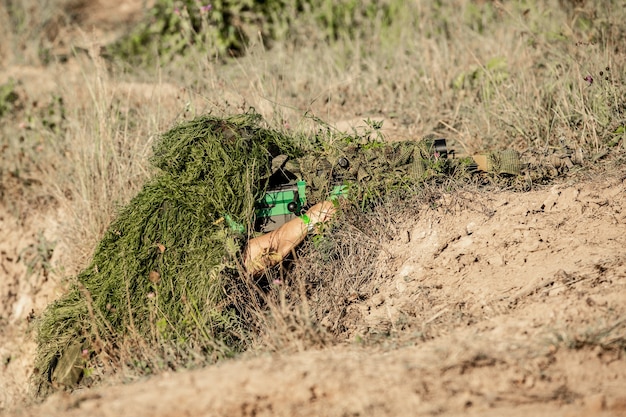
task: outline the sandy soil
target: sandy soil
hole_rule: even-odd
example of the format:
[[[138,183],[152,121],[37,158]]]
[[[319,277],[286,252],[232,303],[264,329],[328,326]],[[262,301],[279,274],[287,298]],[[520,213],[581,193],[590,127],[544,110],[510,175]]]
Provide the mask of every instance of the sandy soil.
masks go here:
[[[394,236],[380,253],[380,270],[394,271],[379,282],[379,293],[369,299],[353,302],[347,315],[352,336],[395,333],[393,343],[366,347],[354,342],[325,350],[233,360],[202,370],[167,374],[125,385],[55,394],[41,405],[15,410],[8,415],[32,416],[47,415],[139,416],[212,415],[248,416],[275,415],[480,415],[626,415],[626,366],[623,342],[626,329],[626,297],[625,172],[620,176],[565,184],[527,193],[454,193],[439,200],[437,209],[418,207],[395,225]],[[3,393],[19,393],[25,375],[14,375],[16,369],[29,373],[24,363],[30,352],[19,343],[11,344],[11,337],[20,342],[21,336],[8,332],[4,329],[3,359],[9,353],[22,361],[4,363]],[[31,305],[19,297],[7,298],[6,294],[27,294],[38,300],[37,283],[15,280],[3,283],[3,307],[16,321]],[[26,234],[12,249],[3,241],[1,268],[16,277],[25,275],[10,261],[29,239]],[[422,329],[411,328],[403,343],[402,317],[421,319]],[[3,231],[18,226],[3,214]]]

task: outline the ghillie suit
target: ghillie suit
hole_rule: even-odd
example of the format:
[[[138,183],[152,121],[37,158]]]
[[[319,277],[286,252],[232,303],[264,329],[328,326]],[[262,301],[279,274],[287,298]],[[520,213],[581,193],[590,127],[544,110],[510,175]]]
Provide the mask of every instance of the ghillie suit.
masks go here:
[[[353,137],[345,137],[312,152],[307,152],[301,157],[295,160],[285,160],[281,167],[291,177],[302,177],[307,185],[306,191],[310,201],[315,202],[325,199],[337,185],[345,185],[349,191],[349,197],[362,206],[370,202],[376,202],[389,193],[409,191],[427,181],[453,178],[460,179],[468,177],[478,171],[508,176],[516,176],[521,174],[523,166],[518,153],[513,150],[498,151],[483,155],[469,156],[460,156],[447,147],[445,139],[435,139],[432,135],[417,141],[388,142],[365,140]]]
[[[354,138],[348,138],[347,143],[338,143],[333,146],[328,146],[320,153],[308,153],[291,164],[287,163],[285,168],[301,175],[306,180],[308,195],[315,201],[325,198],[334,184],[347,184],[350,189],[350,197],[362,204],[378,199],[390,192],[407,188],[420,183],[427,178],[438,176],[451,176],[464,175],[471,170],[472,159],[453,160],[447,158],[447,150],[436,141],[430,138],[426,138],[420,141],[407,141],[387,143],[379,141],[359,141]]]
[[[241,347],[244,328],[228,298],[228,292],[239,272],[239,254],[245,237],[228,226],[223,216],[241,224],[248,224],[253,215],[254,203],[265,191],[271,171],[271,160],[280,153],[295,157],[300,155],[293,139],[274,131],[260,127],[260,115],[244,114],[228,118],[201,117],[170,130],[156,143],[151,163],[160,170],[117,216],[98,245],[90,265],[76,277],[68,293],[47,308],[38,322],[38,348],[35,383],[40,394],[45,394],[52,385],[71,386],[78,380],[86,362],[96,356],[119,359],[119,346],[157,346],[164,351],[174,351],[180,360],[192,352],[216,358],[229,355]]]
[[[327,198],[332,187],[340,183],[348,188],[348,197],[362,206],[397,190],[409,190],[428,178],[443,176],[465,176],[477,166],[471,158],[458,159],[448,158],[433,140],[386,143],[342,135],[324,142],[317,137],[298,140],[260,126],[260,116],[248,113],[224,119],[206,116],[184,123],[164,134],[156,144],[152,161],[158,172],[117,216],[98,245],[90,265],[76,277],[67,294],[49,306],[38,321],[38,351],[34,384],[43,396],[55,385],[72,386],[80,379],[86,367],[99,363],[117,363],[127,359],[135,367],[142,366],[142,349],[148,348],[148,354],[171,358],[174,363],[188,362],[199,356],[209,362],[245,349],[250,327],[238,307],[246,301],[231,299],[241,281],[241,254],[247,239],[254,235],[255,205],[270,187],[299,178],[307,183],[308,203],[313,204]]]

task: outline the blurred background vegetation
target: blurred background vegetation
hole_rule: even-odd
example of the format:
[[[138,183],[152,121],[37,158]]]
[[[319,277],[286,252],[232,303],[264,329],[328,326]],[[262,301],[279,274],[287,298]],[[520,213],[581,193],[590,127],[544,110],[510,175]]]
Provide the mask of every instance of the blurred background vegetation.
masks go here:
[[[244,74],[248,82],[255,79],[260,90],[272,83],[282,85],[282,92],[274,88],[274,99],[306,93],[297,89],[310,83],[301,78],[320,84],[331,81],[317,91],[327,91],[326,99],[350,100],[346,93],[356,96],[366,90],[380,92],[365,103],[370,109],[358,109],[353,116],[379,106],[379,116],[398,119],[405,126],[424,120],[418,128],[428,131],[449,126],[459,130],[464,124],[454,119],[469,113],[485,120],[483,126],[472,122],[471,130],[483,137],[522,136],[526,145],[547,141],[561,122],[571,125],[585,123],[588,115],[600,124],[591,128],[596,145],[600,126],[616,132],[615,120],[622,115],[620,88],[624,76],[621,65],[626,30],[619,1],[525,0],[506,2],[480,0],[430,1],[279,0],[255,1],[147,0],[130,21],[118,21],[89,16],[98,3],[85,0],[52,0],[41,2],[3,0],[0,21],[5,41],[0,52],[5,61],[28,65],[58,63],[85,52],[84,39],[95,25],[103,30],[90,34],[99,44],[99,54],[118,78],[152,80],[160,76],[186,85],[201,93],[208,78],[249,69],[254,73]],[[264,74],[248,60],[238,60],[261,50],[265,53]],[[286,99],[274,104],[308,110],[305,105]],[[3,94],[0,110],[11,106],[12,95]],[[585,80],[588,75],[596,82],[590,89]],[[559,113],[556,107],[573,106]],[[453,119],[442,115],[454,111]],[[111,7],[109,15],[118,13]],[[493,125],[500,133],[490,131]]]

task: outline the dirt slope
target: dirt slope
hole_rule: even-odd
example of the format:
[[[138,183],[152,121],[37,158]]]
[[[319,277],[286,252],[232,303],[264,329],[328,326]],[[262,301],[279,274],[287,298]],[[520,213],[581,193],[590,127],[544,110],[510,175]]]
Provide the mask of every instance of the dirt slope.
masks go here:
[[[438,415],[515,416],[626,416],[626,362],[623,357],[626,331],[626,213],[625,172],[607,178],[598,178],[558,185],[527,193],[455,193],[444,197],[433,207],[408,207],[406,218],[397,220],[392,239],[386,240],[380,255],[380,276],[375,283],[380,291],[372,298],[351,303],[347,316],[351,331],[345,345],[325,350],[235,360],[201,370],[167,374],[125,385],[56,394],[40,405],[11,412],[15,416],[183,416],[358,416]],[[378,337],[379,344],[358,343]]]

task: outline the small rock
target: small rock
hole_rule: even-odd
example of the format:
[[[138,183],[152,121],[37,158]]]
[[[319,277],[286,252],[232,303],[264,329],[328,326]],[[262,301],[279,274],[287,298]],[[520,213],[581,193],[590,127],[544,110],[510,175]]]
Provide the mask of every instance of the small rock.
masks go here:
[[[598,413],[602,411],[606,408],[606,399],[603,393],[587,396],[584,401],[586,411],[592,414]]]
[[[406,290],[407,286],[404,277],[401,277],[395,280],[395,284],[397,291],[401,294]]]

